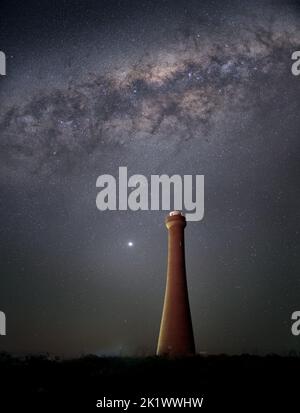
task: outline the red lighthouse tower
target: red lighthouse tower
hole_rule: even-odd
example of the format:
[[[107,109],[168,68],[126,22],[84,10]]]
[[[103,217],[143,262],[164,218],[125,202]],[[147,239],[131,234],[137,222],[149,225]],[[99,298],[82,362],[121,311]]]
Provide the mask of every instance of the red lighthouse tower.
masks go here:
[[[186,356],[195,354],[195,348],[191,316],[189,304],[185,263],[184,240],[184,229],[186,225],[185,217],[178,211],[172,211],[166,219],[166,226],[168,230],[168,258],[167,279],[164,303],[157,350],[157,355],[175,357]]]

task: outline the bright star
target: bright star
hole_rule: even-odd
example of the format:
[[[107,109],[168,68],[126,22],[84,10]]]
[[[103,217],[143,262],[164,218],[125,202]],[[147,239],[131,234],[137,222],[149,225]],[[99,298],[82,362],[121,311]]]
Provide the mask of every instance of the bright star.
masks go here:
[[[129,247],[132,247],[133,246],[133,242],[129,241],[128,244]]]

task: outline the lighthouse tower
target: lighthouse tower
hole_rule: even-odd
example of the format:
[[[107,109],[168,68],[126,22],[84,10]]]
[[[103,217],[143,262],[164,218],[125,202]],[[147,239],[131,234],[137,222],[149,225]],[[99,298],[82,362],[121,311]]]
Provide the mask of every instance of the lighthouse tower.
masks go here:
[[[157,351],[157,355],[162,356],[179,357],[191,355],[195,354],[195,348],[191,316],[189,304],[186,274],[184,244],[184,229],[186,225],[185,217],[178,211],[173,211],[166,217],[166,226],[168,230],[168,256],[167,279],[162,318],[161,323]]]

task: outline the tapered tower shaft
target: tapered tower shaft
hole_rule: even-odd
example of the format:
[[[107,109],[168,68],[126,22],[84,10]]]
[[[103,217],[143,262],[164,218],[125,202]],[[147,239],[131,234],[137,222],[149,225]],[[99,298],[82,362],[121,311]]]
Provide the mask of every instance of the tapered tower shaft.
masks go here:
[[[191,355],[195,354],[195,348],[189,302],[186,276],[184,242],[184,229],[186,225],[185,217],[179,211],[173,211],[166,219],[166,226],[168,230],[168,256],[167,279],[162,318],[161,323],[157,351],[157,355],[176,357]]]

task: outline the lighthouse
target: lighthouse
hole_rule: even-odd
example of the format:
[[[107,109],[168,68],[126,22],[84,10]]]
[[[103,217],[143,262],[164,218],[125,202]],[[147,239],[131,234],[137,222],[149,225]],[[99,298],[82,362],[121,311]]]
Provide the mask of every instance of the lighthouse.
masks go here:
[[[180,357],[195,355],[195,348],[192,324],[188,295],[185,261],[184,238],[184,230],[186,226],[186,220],[182,213],[178,211],[172,211],[167,217],[165,222],[168,230],[168,254],[167,275],[166,288],[157,351],[157,355],[161,356]]]

